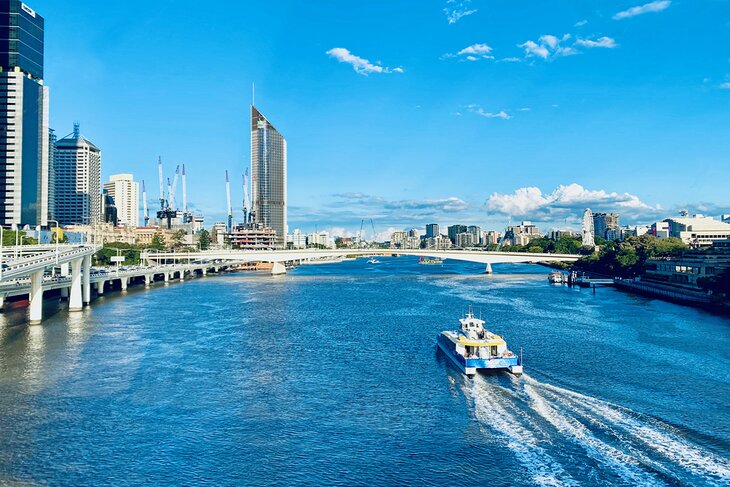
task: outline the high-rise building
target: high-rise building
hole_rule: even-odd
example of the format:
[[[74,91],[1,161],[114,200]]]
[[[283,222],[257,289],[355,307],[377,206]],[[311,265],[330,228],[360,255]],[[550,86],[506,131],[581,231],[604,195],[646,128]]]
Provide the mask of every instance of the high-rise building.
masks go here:
[[[433,238],[439,235],[439,225],[434,223],[432,224],[427,224],[426,227],[426,238]]]
[[[49,174],[48,181],[48,211],[49,219],[56,219],[55,202],[56,204],[55,187],[55,153],[57,138],[53,129],[49,129],[48,140],[48,152],[49,150],[48,161]]]
[[[49,208],[49,164],[48,89],[43,85],[44,19],[27,5],[17,0],[0,0],[0,149],[0,224],[47,225]]]
[[[468,233],[472,234],[472,244],[475,245],[481,245],[482,243],[482,232],[480,227],[478,226],[468,226],[467,231]]]
[[[118,213],[116,205],[113,197],[109,193],[107,189],[102,189],[101,200],[101,207],[102,219],[104,223],[108,223],[114,226],[118,226]]]
[[[61,225],[78,224],[93,224],[101,221],[101,152],[99,148],[80,134],[79,124],[75,122],[73,133],[57,141],[55,155],[55,170],[56,218]]]
[[[606,234],[608,230],[618,230],[620,226],[619,223],[619,215],[615,213],[593,213],[594,231],[594,236],[606,239],[610,235]]]
[[[287,152],[286,140],[256,107],[251,105],[251,175],[253,220],[257,223],[275,230],[277,243],[284,246],[287,232],[286,187]]]
[[[464,225],[456,225],[452,225],[448,227],[448,237],[455,246],[457,244],[456,237],[459,233],[463,233],[467,232],[467,227]]]
[[[119,174],[115,175],[111,175],[108,182],[104,183],[103,187],[114,200],[117,212],[118,224],[128,226],[137,227],[139,219],[139,183],[135,182],[132,174]]]
[[[593,214],[589,208],[586,208],[583,215],[582,226],[582,246],[595,247],[595,229],[594,225]]]

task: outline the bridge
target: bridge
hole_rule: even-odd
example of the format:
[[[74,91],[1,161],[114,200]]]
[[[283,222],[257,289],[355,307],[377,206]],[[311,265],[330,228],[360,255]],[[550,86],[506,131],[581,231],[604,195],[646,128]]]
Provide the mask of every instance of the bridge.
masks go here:
[[[511,252],[465,250],[392,249],[303,249],[299,250],[263,250],[259,251],[241,250],[212,250],[197,252],[145,252],[141,257],[149,262],[191,261],[202,262],[210,261],[223,262],[234,260],[240,262],[266,262],[273,263],[272,274],[276,275],[286,273],[285,263],[290,262],[297,263],[314,259],[341,258],[347,256],[371,256],[387,254],[410,255],[439,258],[443,260],[457,260],[484,264],[486,273],[492,273],[492,264],[499,263],[535,263],[560,261],[565,262],[572,262],[580,259],[581,255],[563,254]]]
[[[62,297],[67,297],[69,302],[69,312],[81,311],[84,305],[90,305],[93,285],[98,295],[104,295],[106,285],[118,281],[122,291],[126,290],[131,281],[143,279],[146,286],[158,279],[168,282],[176,277],[183,281],[187,275],[198,274],[204,276],[210,271],[216,272],[243,262],[230,259],[220,264],[212,261],[199,262],[195,263],[188,261],[160,265],[136,266],[115,269],[93,270],[91,266],[91,256],[102,247],[95,245],[27,245],[20,251],[16,248],[0,247],[0,310],[4,306],[6,299],[14,296],[27,295],[29,300],[29,320],[32,325],[42,321],[43,296],[45,291],[60,289]]]

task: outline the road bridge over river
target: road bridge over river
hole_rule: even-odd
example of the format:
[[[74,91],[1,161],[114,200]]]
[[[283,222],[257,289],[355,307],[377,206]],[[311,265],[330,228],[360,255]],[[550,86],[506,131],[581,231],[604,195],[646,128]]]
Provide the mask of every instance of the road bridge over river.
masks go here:
[[[286,274],[286,263],[290,262],[294,263],[306,261],[330,258],[341,258],[347,256],[367,256],[388,254],[409,255],[439,258],[445,260],[450,259],[484,264],[488,274],[492,272],[491,264],[504,263],[572,262],[579,259],[581,255],[564,254],[509,252],[468,250],[391,249],[303,249],[299,250],[263,250],[259,251],[241,250],[212,250],[197,252],[162,252],[158,253],[146,252],[141,257],[151,262],[196,261],[202,262],[209,261],[223,262],[233,260],[241,262],[268,262],[273,263],[272,274]]]

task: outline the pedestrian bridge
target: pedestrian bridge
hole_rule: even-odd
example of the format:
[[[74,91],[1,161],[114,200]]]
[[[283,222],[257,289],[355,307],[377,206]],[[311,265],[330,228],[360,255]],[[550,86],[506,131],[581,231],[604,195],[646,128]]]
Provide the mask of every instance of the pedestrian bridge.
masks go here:
[[[272,274],[282,274],[286,272],[285,262],[297,263],[311,260],[343,258],[347,256],[365,256],[394,254],[419,256],[439,258],[443,260],[457,260],[485,264],[487,274],[492,272],[491,264],[500,263],[517,263],[566,262],[573,262],[579,259],[581,255],[564,254],[509,252],[466,250],[392,249],[302,249],[300,250],[263,250],[259,251],[241,250],[212,250],[196,252],[162,252],[156,253],[148,252],[143,254],[142,258],[150,262],[198,261],[203,262],[209,261],[224,262],[228,261],[251,262],[268,262],[273,263]]]

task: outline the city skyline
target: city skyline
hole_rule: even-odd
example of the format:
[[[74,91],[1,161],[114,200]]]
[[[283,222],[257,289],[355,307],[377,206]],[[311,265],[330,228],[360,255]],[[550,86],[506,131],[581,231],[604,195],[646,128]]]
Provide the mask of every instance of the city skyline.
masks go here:
[[[263,6],[223,5],[225,18],[212,11],[202,11],[195,27],[225,33],[190,47],[190,55],[216,47],[206,68],[191,70],[173,46],[181,42],[192,20],[184,18],[185,4],[151,7],[144,21],[131,18],[132,9],[104,5],[72,11],[44,0],[31,3],[47,20],[46,78],[52,89],[51,128],[80,120],[105,153],[104,176],[127,171],[154,187],[157,154],[170,164],[185,163],[196,184],[189,188],[191,206],[206,215],[206,226],[225,219],[222,172],[242,173],[247,165],[247,85],[256,80],[258,103],[289,139],[291,153],[288,186],[289,229],[339,229],[356,234],[361,218],[373,218],[379,230],[458,222],[502,229],[509,221],[532,220],[544,227],[579,226],[583,208],[622,213],[622,223],[646,223],[675,214],[680,209],[713,215],[727,212],[728,196],[714,181],[727,179],[729,85],[730,66],[715,38],[728,36],[728,27],[719,18],[729,10],[726,2],[649,2],[657,8],[636,9],[646,2],[571,2],[531,7],[534,15],[524,16],[524,7],[494,8],[476,0],[466,10],[404,2],[385,12],[381,5],[352,5],[345,18],[332,6],[284,4],[275,16]],[[661,39],[681,26],[687,31],[682,44],[669,53]],[[187,96],[195,87],[223,76],[228,80],[196,100]],[[132,52],[127,46],[144,35],[146,49]],[[154,64],[154,73],[144,69],[145,83],[132,67]],[[313,21],[305,27],[297,22],[305,8]],[[383,34],[376,41],[369,36],[373,25]],[[242,212],[236,206],[233,219],[241,220]],[[77,103],[82,91],[90,103]],[[68,46],[75,48],[69,63]]]

